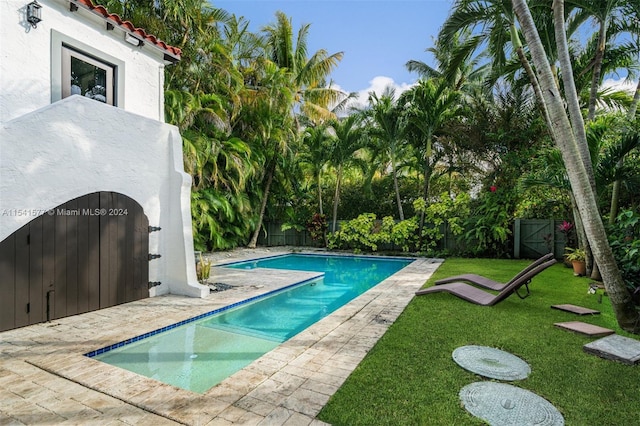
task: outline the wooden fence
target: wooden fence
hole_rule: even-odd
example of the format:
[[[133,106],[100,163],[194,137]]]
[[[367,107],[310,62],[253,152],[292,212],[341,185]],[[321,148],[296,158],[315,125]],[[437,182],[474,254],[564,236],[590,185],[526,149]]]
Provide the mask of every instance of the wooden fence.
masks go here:
[[[516,258],[536,258],[553,250],[556,258],[560,258],[564,255],[565,239],[564,234],[558,231],[558,227],[563,220],[543,219],[516,219],[513,224],[512,235],[514,251],[512,255]],[[281,223],[264,223],[264,229],[257,243],[264,246],[318,246],[318,243],[314,242],[306,230],[300,231],[290,229],[283,231]],[[464,248],[462,242],[442,224],[441,232],[444,236],[437,249],[455,252]],[[400,250],[400,247],[383,247],[388,250]]]

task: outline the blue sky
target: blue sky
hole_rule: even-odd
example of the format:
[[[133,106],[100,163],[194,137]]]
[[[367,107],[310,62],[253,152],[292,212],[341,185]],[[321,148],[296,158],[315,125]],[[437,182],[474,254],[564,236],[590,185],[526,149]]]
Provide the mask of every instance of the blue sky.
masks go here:
[[[296,32],[302,24],[311,23],[308,39],[308,46],[310,53],[324,47],[329,53],[344,52],[344,58],[331,76],[335,84],[346,92],[360,92],[360,102],[366,102],[368,92],[373,91],[379,93],[388,85],[396,86],[397,92],[405,90],[417,80],[417,75],[406,71],[405,64],[408,60],[415,59],[433,65],[433,56],[424,50],[433,46],[435,38],[451,9],[453,0],[232,0],[224,1],[210,0],[214,6],[248,19],[251,23],[251,30],[258,31],[264,26],[275,22],[275,12],[280,10],[292,19],[293,28]],[[606,77],[604,86],[617,86],[622,84],[626,73]],[[635,83],[625,82],[624,87],[635,90]]]
[[[295,32],[303,24],[311,24],[308,40],[309,52],[323,48],[332,53],[343,51],[345,56],[332,76],[333,81],[344,91],[366,93],[371,90],[382,91],[387,84],[393,84],[402,90],[417,80],[417,75],[408,72],[404,64],[411,59],[419,60],[432,64],[432,56],[424,51],[433,45],[433,41],[449,13],[452,0],[251,0],[220,1],[210,0],[214,6],[248,19],[251,23],[251,29],[257,31],[265,25],[275,22],[275,12],[279,10],[291,17]]]

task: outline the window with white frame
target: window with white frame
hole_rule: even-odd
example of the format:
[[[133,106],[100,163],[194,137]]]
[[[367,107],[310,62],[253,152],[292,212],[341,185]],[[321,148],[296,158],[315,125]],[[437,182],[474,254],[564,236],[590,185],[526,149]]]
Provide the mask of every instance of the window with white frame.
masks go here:
[[[115,81],[116,67],[113,65],[63,45],[62,50],[62,98],[76,94],[112,105],[116,105],[115,92]]]

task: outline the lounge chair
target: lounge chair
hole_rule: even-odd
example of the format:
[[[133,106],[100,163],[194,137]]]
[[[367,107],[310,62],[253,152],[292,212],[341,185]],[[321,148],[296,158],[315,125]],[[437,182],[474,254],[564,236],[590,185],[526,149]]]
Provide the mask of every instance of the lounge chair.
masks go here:
[[[521,271],[506,283],[498,282],[477,274],[463,274],[442,279],[435,282],[435,285],[439,285],[453,282],[466,281],[481,287],[499,291],[501,290],[537,266],[553,258],[554,254],[552,253],[548,253],[530,264]]]
[[[528,284],[531,279],[545,269],[556,263],[555,258],[535,267],[504,287],[498,294],[488,292],[463,282],[456,282],[440,285],[436,285],[417,291],[415,295],[422,295],[440,292],[447,292],[472,303],[484,306],[492,306],[502,301],[515,292],[521,299],[526,298],[529,294]],[[518,291],[522,286],[526,286],[528,292],[523,296]]]

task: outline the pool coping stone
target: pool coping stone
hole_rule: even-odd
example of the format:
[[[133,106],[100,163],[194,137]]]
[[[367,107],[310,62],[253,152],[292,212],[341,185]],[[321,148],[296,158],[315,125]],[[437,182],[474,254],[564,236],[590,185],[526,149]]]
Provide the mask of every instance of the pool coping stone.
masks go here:
[[[68,423],[73,424],[172,424],[213,425],[236,424],[267,425],[276,424],[323,425],[315,416],[400,314],[418,290],[441,263],[441,259],[420,258],[349,303],[266,354],[203,394],[187,391],[101,362],[83,355],[87,353],[274,290],[311,277],[308,272],[275,270],[262,268],[250,270],[219,268],[221,264],[300,251],[289,248],[245,249],[206,255],[214,263],[211,280],[233,284],[233,288],[200,299],[174,295],[165,295],[0,333],[0,424]],[[306,249],[304,253],[326,253]]]

